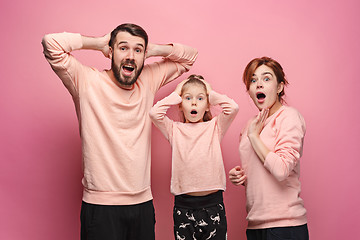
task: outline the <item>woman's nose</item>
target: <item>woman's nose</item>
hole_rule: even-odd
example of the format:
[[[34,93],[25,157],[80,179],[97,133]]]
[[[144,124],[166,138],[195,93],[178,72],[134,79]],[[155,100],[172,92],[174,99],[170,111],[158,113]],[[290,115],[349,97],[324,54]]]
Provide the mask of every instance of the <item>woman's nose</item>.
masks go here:
[[[257,88],[263,88],[263,84],[261,80],[257,81]]]

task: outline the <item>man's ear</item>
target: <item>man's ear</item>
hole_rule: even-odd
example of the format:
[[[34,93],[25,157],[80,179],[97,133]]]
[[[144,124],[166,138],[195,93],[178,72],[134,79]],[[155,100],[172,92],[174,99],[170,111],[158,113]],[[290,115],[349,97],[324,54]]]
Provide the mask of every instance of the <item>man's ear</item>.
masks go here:
[[[113,51],[112,47],[109,47],[109,59],[112,60],[112,57],[113,53],[112,55]]]

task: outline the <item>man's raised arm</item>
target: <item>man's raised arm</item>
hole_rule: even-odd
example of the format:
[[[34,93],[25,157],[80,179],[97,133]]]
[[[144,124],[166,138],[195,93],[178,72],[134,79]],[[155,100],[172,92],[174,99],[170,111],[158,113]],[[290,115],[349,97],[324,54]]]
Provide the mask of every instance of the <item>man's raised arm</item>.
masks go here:
[[[71,51],[82,49],[88,49],[101,51],[106,57],[109,57],[109,44],[110,33],[102,37],[88,37],[75,33],[58,33],[48,34],[44,36],[42,40],[43,50],[45,57],[50,64],[52,68],[73,95],[76,91],[78,83],[77,78],[79,70],[85,67],[70,54]]]

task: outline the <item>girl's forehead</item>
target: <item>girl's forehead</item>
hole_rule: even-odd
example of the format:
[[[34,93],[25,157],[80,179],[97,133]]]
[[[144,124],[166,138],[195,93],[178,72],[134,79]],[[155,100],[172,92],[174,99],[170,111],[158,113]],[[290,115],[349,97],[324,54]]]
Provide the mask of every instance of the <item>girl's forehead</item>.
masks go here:
[[[200,84],[189,83],[191,84],[187,84],[183,86],[183,94],[202,94],[200,93],[206,94],[206,90],[204,86]]]

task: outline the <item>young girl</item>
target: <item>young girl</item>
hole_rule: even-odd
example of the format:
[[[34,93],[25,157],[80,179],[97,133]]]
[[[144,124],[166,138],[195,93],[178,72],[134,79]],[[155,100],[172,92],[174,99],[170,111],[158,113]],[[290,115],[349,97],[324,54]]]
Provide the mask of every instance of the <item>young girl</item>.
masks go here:
[[[231,99],[212,90],[209,84],[199,75],[191,75],[189,78],[179,84],[173,93],[155,104],[150,112],[151,119],[169,141],[172,147],[172,164],[171,193],[175,195],[175,202],[173,214],[175,239],[226,239],[227,233],[227,225],[222,193],[225,189],[226,179],[220,144],[222,138],[238,112],[238,105]],[[169,119],[166,115],[167,109],[174,105],[178,105],[184,117],[184,122],[176,122]],[[212,119],[210,111],[210,104],[215,105],[219,104],[222,109],[222,113]]]
[[[300,172],[300,164],[299,160],[302,154],[303,143],[305,132],[305,122],[302,116],[296,109],[283,105],[284,86],[288,83],[282,68],[280,64],[271,58],[265,57],[253,59],[246,67],[242,77],[249,95],[260,112],[255,118],[251,119],[241,135],[239,151],[243,169],[238,166],[229,171],[229,179],[236,185],[244,184],[246,189],[246,203],[248,226],[246,239],[253,240],[292,239],[301,240],[309,238],[308,234],[306,212],[303,201],[299,196],[301,191],[299,178]]]

